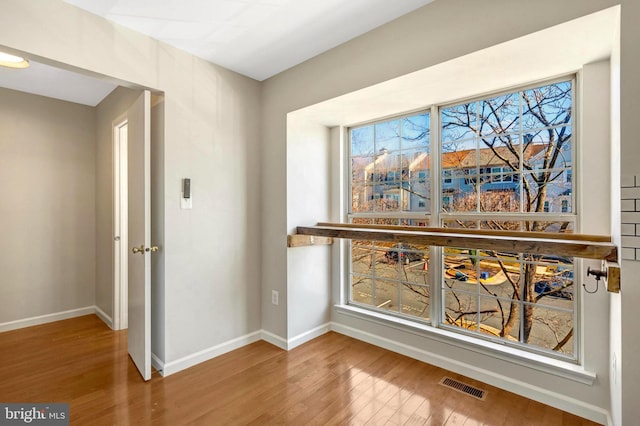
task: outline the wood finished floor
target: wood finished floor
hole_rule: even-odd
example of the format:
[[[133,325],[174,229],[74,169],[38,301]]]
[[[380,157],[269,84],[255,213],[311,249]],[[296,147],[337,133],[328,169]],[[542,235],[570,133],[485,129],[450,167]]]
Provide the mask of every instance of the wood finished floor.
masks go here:
[[[71,423],[79,425],[228,425],[270,425],[279,424],[302,425],[481,425],[595,425],[589,421],[513,394],[336,333],[329,333],[288,352],[262,341],[255,343],[165,378],[155,372],[151,381],[144,384],[127,355],[126,332],[114,332],[93,315],[0,334],[0,402],[70,402]],[[444,374],[488,390],[487,398],[482,402],[437,384]]]

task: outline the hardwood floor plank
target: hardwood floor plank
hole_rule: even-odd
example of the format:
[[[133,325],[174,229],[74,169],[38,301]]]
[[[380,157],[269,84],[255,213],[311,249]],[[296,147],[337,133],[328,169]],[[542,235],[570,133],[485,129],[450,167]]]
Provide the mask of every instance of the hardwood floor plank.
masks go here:
[[[545,405],[336,333],[331,332],[287,352],[263,341],[256,342],[165,378],[155,371],[150,382],[143,382],[127,353],[126,331],[112,331],[95,316],[86,316],[0,334],[0,402],[69,402],[71,409],[71,424],[76,425],[219,425],[347,425],[503,425],[520,424],[543,425],[595,425],[589,421]],[[480,401],[437,384],[446,375],[489,391],[485,401]]]

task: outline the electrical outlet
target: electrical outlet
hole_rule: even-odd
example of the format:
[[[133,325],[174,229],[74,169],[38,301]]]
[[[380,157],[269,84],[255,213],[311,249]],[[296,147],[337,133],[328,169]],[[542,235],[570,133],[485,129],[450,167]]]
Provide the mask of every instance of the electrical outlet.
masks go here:
[[[274,290],[272,290],[272,304],[274,305],[278,305],[279,303],[279,295],[278,291]]]

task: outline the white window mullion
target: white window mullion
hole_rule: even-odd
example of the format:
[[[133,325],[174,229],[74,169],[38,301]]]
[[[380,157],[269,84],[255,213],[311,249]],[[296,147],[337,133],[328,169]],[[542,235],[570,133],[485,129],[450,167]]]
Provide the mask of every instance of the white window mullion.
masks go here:
[[[431,166],[430,170],[431,188],[431,221],[430,226],[435,227],[442,227],[441,215],[442,209],[441,160],[441,138],[440,133],[441,121],[438,107],[434,106],[431,108],[430,121],[430,150]],[[430,315],[431,323],[436,327],[442,322],[443,318],[444,295],[441,288],[443,265],[443,249],[440,247],[431,246],[429,251],[430,253],[429,277],[431,285],[430,297]]]
[[[481,212],[480,206],[482,178],[480,172],[480,142],[481,144],[480,131],[481,126],[480,123],[480,102],[476,101],[475,121],[476,123],[476,131],[474,135],[475,145],[475,155],[476,159],[475,163],[476,173],[476,184],[475,188],[476,196],[476,212]]]

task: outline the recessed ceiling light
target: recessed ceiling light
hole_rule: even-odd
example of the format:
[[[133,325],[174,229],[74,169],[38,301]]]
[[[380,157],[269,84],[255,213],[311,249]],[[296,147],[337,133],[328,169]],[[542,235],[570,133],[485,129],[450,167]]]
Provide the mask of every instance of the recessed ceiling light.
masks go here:
[[[3,66],[13,68],[25,68],[29,67],[29,61],[24,58],[2,52],[0,52],[0,66]]]

